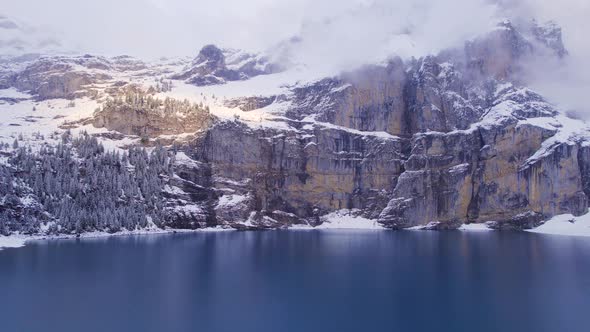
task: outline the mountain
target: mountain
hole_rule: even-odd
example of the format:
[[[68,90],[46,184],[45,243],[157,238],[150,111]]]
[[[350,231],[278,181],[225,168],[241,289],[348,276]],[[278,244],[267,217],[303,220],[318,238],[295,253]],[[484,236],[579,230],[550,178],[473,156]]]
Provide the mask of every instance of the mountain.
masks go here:
[[[416,59],[392,58],[385,64],[370,64],[326,78],[298,66],[283,66],[268,60],[273,57],[207,45],[192,59],[169,59],[147,62],[125,56],[111,58],[89,55],[45,55],[24,61],[10,60],[0,72],[0,176],[0,232],[7,234],[18,231],[34,234],[76,233],[99,230],[113,232],[143,228],[189,228],[219,227],[258,229],[321,225],[332,213],[349,213],[387,228],[454,229],[469,223],[485,224],[494,229],[531,229],[558,214],[586,214],[590,189],[590,130],[584,121],[567,117],[561,110],[532,89],[523,74],[527,63],[539,56],[568,57],[559,27],[553,23],[517,25],[505,20],[488,33],[466,42],[463,46]]]
[[[237,50],[222,50],[214,45],[207,45],[201,49],[197,57],[179,73],[173,76],[172,79],[179,80],[183,80],[190,84],[201,86],[220,84],[231,81],[245,80],[260,75],[270,74],[279,71],[280,65],[269,63],[268,58],[262,55],[256,55]]]

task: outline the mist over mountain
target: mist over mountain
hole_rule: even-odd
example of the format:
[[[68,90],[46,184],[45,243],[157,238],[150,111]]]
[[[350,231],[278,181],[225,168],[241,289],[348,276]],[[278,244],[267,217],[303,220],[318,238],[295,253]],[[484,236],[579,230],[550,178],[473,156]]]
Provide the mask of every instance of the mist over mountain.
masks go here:
[[[368,0],[323,1],[319,3],[308,0],[297,0],[286,2],[256,0],[246,3],[235,0],[222,0],[212,4],[201,1],[170,0],[131,0],[120,4],[112,0],[80,4],[72,0],[57,0],[49,4],[31,0],[6,3],[3,7],[5,16],[26,21],[35,26],[47,26],[64,33],[66,38],[77,42],[85,53],[129,54],[144,57],[194,54],[201,46],[212,43],[228,47],[261,51],[292,37],[298,37],[306,42],[305,51],[311,52],[328,42],[323,53],[344,55],[342,49],[366,57],[367,48],[378,49],[379,44],[386,43],[383,47],[399,51],[408,45],[395,45],[396,39],[410,35],[414,49],[406,52],[410,55],[417,56],[447,48],[485,31],[498,21],[507,18],[515,21],[536,18],[541,21],[554,20],[567,31],[568,49],[576,49],[582,45],[579,31],[583,31],[588,5],[578,0],[568,0],[557,5],[547,1],[456,0],[442,1],[423,0],[408,2]],[[109,16],[108,25],[102,20]]]
[[[2,9],[5,15],[0,42],[4,54],[57,50],[108,55],[127,54],[149,59],[165,56],[194,56],[203,45],[210,44],[268,54],[281,63],[302,63],[329,74],[365,64],[383,61],[394,55],[409,58],[433,54],[450,47],[459,46],[466,40],[486,32],[498,22],[506,18],[518,25],[536,19],[541,22],[553,20],[564,30],[564,43],[570,54],[564,63],[545,65],[546,60],[536,60],[545,70],[532,69],[528,76],[536,88],[542,91],[552,100],[571,110],[585,108],[585,103],[575,102],[589,86],[590,68],[590,50],[584,32],[590,30],[586,17],[590,11],[589,4],[582,0],[569,0],[557,3],[549,1],[459,0],[439,1],[423,0],[408,2],[377,0],[314,1],[300,0],[281,2],[257,0],[246,3],[235,0],[222,0],[212,4],[208,2],[176,0],[133,0],[120,3],[113,0],[80,3],[72,0],[57,0],[48,4],[32,0],[6,3]],[[567,78],[577,82],[576,88],[564,90],[559,78]],[[19,19],[33,27],[44,27],[34,31],[10,20]],[[59,32],[59,37],[50,35],[47,30]],[[103,17],[109,18],[106,25]]]

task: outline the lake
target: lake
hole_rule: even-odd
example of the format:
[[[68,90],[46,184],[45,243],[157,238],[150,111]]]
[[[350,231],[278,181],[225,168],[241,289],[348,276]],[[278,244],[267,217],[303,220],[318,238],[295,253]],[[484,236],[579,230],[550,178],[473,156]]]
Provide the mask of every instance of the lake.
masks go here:
[[[590,331],[590,239],[521,233],[472,232],[350,231],[270,231],[266,232],[213,232],[34,242],[23,248],[0,250],[0,332],[68,331],[258,331],[532,331]]]

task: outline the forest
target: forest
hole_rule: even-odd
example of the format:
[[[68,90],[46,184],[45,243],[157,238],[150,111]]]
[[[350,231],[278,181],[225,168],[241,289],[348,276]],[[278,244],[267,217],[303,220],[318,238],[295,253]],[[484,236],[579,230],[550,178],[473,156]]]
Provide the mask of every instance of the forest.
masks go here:
[[[148,150],[140,147],[130,147],[126,152],[107,151],[98,140],[85,132],[74,138],[70,132],[65,132],[56,146],[44,145],[34,150],[31,146],[24,146],[17,138],[12,145],[0,144],[0,234],[7,235],[16,233],[53,235],[58,234],[78,234],[94,231],[114,232],[161,226],[166,217],[161,197],[167,179],[173,174],[174,157],[172,153],[160,146]]]

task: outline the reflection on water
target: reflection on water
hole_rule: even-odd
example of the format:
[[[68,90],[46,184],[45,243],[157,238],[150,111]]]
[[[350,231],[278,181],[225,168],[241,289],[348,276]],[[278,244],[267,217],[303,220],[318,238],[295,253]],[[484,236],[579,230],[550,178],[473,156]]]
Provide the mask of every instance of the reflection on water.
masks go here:
[[[350,231],[275,231],[271,232],[232,232],[120,237],[100,239],[39,242],[23,248],[0,252],[0,323],[3,331],[343,331],[585,331],[590,319],[585,312],[590,304],[590,240],[583,238],[553,237],[534,234],[500,233]]]

